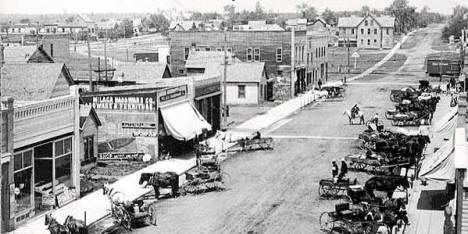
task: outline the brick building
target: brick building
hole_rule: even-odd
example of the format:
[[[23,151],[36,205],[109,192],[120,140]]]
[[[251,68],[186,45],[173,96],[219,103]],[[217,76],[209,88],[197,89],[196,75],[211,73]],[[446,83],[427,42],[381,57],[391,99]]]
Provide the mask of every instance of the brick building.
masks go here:
[[[264,62],[267,76],[270,78],[283,77],[290,80],[291,64],[291,31],[228,31],[226,34],[227,51],[234,54],[236,58],[244,62]],[[170,41],[170,63],[172,74],[181,76],[185,75],[185,63],[191,50],[200,51],[223,51],[225,34],[221,31],[185,32],[174,32],[169,33]],[[297,82],[295,82],[295,93],[303,91],[311,83],[306,78],[306,74],[308,70],[312,71],[314,63],[307,63],[308,45],[308,40],[324,40],[321,50],[322,57],[326,60],[327,41],[327,37],[314,37],[311,33],[309,39],[306,31],[295,31],[295,68],[297,75]],[[321,67],[316,68],[322,70],[318,73],[326,75],[326,63]],[[314,45],[322,45],[322,41],[320,43]],[[314,57],[317,52],[313,51]]]
[[[368,14],[364,17],[340,17],[338,21],[339,35],[339,41],[338,39],[339,46],[345,46],[349,39],[349,45],[353,47],[379,49],[394,47],[394,34],[395,18],[386,16],[380,17],[370,14]]]

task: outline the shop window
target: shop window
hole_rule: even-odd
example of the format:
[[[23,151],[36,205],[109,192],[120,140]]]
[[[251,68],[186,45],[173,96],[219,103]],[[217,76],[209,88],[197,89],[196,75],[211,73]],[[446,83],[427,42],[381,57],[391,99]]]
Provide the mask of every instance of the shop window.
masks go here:
[[[52,180],[53,164],[52,159],[35,159],[34,161],[35,173],[34,172],[35,184],[38,188],[39,187],[46,185],[46,187],[51,188],[52,188],[52,183],[51,185]]]
[[[276,62],[282,62],[282,47],[278,47],[280,48],[276,48]]]
[[[52,158],[53,154],[53,147],[52,143],[46,143],[48,144],[41,145],[34,148],[34,155],[36,159],[39,158]]]
[[[260,49],[259,48],[255,48],[254,51],[254,61],[260,61]]]
[[[71,176],[71,154],[66,154],[68,155],[62,156],[60,157],[55,159],[55,170],[56,178],[59,182],[60,183],[66,182],[66,181],[70,180]]]
[[[238,85],[238,98],[243,99],[244,99],[246,95],[245,92],[245,85]]]
[[[246,51],[246,58],[247,62],[249,62],[253,61],[253,52],[252,48],[247,48]]]
[[[15,195],[15,199],[16,207],[15,211],[16,213],[21,212],[32,207],[32,167],[31,167],[20,170],[14,173]]]

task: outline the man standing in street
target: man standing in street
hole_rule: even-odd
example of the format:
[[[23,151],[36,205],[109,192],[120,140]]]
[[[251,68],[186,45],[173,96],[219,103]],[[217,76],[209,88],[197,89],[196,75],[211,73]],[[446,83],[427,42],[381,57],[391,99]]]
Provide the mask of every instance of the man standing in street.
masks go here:
[[[338,174],[338,169],[339,171],[338,166],[339,165],[337,165],[335,160],[333,160],[332,163],[332,178],[335,178]]]
[[[322,81],[320,78],[317,83],[319,88],[320,90],[322,85]]]

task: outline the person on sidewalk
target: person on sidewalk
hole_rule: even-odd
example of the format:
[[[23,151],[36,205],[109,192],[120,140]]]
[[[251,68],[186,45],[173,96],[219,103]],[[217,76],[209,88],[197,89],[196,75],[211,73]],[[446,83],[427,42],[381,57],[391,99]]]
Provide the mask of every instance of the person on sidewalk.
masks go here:
[[[339,171],[338,165],[337,165],[335,160],[333,160],[332,163],[332,178],[335,178],[338,174],[338,169]]]
[[[322,86],[322,81],[320,78],[317,83],[319,88],[320,90]]]

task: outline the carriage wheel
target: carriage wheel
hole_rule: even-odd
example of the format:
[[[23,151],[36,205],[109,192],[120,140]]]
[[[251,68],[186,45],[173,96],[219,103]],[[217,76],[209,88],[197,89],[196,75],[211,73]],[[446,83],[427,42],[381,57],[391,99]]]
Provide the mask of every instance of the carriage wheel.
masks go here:
[[[148,225],[152,225],[156,226],[157,225],[156,220],[156,207],[155,209],[156,203],[153,203],[149,205],[148,210],[148,215],[145,219],[145,223]]]
[[[394,126],[398,126],[398,122],[400,121],[394,119],[391,121],[391,125]]]
[[[122,212],[122,216],[120,222],[120,223],[125,229],[129,230],[133,229],[131,228],[132,224],[132,218],[128,211],[123,208],[121,208]]]
[[[341,196],[339,201],[341,202],[339,203],[353,203],[353,202],[350,196],[346,195],[342,195],[344,196]]]
[[[334,226],[335,218],[332,216],[331,216],[330,212],[324,212],[320,215],[319,220],[321,230],[327,231],[331,231],[335,225]]]

